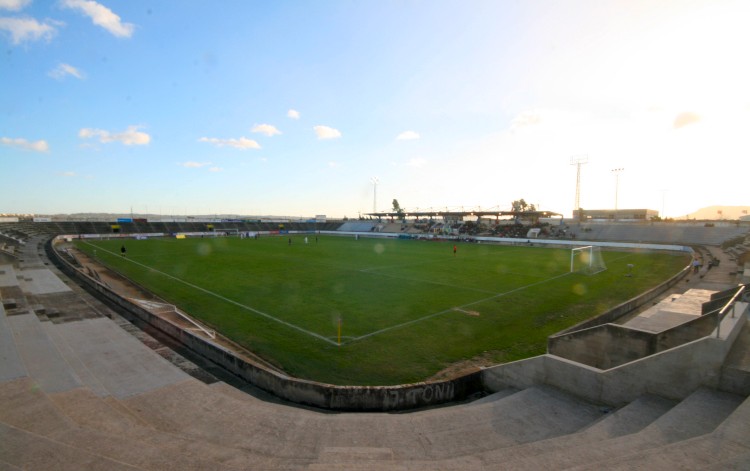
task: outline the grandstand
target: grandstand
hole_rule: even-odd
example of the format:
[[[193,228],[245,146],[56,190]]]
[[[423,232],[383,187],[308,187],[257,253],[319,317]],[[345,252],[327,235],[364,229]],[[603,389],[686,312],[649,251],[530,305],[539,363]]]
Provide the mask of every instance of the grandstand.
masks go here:
[[[376,224],[372,222],[352,221],[343,223],[335,230],[342,232],[371,232],[376,229]]]
[[[747,323],[747,306],[737,288],[740,274],[736,268],[746,251],[746,233],[702,227],[665,234],[612,229],[599,231],[589,240],[646,241],[697,245],[696,256],[713,260],[712,267],[675,285],[666,294],[621,318],[572,328],[551,338],[549,354],[482,370],[476,376],[482,389],[471,400],[402,414],[336,413],[299,407],[274,398],[190,352],[153,329],[140,330],[109,305],[86,291],[49,261],[44,243],[54,234],[113,234],[110,223],[20,223],[0,224],[0,244],[13,249],[0,251],[0,469],[298,469],[302,470],[359,469],[473,470],[506,469],[748,469],[750,465],[750,327]],[[206,232],[205,223],[123,223],[119,234]],[[214,230],[279,231],[278,223],[214,223]],[[335,231],[344,225],[340,223],[286,223],[284,230]],[[575,232],[580,242],[594,230]]]
[[[705,227],[705,223],[699,225],[661,224],[596,223],[585,223],[572,226],[573,232],[579,238],[598,241],[640,242],[669,244],[678,242],[693,245],[712,245],[717,246],[725,241],[748,233],[747,227],[733,225]]]

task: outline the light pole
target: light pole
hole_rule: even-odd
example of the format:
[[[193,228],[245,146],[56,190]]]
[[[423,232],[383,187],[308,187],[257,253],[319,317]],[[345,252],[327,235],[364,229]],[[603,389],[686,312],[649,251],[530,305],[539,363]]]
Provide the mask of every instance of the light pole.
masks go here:
[[[619,182],[619,174],[625,169],[623,168],[615,168],[617,169],[612,169],[612,172],[615,173],[616,178],[615,199],[615,206],[614,217],[616,221],[618,218],[618,204]]]
[[[579,221],[581,218],[580,209],[580,185],[581,169],[581,165],[588,163],[588,156],[575,156],[571,158],[571,165],[575,165],[577,167],[576,180],[576,191],[575,196],[574,211],[578,211],[578,215]]]
[[[378,177],[374,177],[370,180],[373,184],[373,213],[377,212],[376,206],[377,196],[377,185],[379,181]]]

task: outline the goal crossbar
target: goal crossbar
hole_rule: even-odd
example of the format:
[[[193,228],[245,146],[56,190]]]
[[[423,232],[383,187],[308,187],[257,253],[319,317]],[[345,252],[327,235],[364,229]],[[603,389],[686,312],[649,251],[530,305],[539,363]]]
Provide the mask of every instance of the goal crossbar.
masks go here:
[[[577,247],[571,249],[570,268],[570,273],[581,272],[588,274],[595,274],[607,269],[601,253],[601,249],[599,246],[589,245],[590,246]]]

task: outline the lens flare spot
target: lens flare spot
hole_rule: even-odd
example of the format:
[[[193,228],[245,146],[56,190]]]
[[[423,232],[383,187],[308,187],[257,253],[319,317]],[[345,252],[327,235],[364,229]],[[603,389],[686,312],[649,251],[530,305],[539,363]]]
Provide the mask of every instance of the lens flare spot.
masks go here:
[[[573,285],[572,289],[573,293],[578,295],[581,296],[585,295],[587,292],[587,288],[584,284],[580,283],[576,283],[578,284]]]
[[[385,246],[381,243],[376,243],[374,246],[374,250],[376,254],[380,255],[380,254],[384,253],[385,249]]]

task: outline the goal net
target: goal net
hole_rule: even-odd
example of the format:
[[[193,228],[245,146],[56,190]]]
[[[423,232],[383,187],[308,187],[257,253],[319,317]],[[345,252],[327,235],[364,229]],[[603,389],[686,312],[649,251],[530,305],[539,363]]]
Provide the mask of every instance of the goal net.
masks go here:
[[[607,270],[601,252],[601,248],[597,246],[585,246],[571,249],[571,256],[570,269],[571,273],[582,273],[592,275]]]

